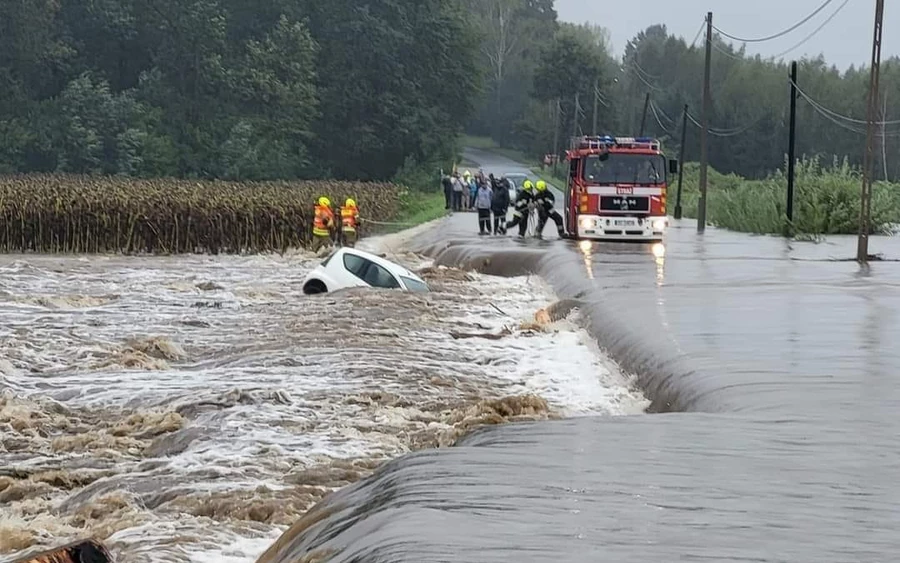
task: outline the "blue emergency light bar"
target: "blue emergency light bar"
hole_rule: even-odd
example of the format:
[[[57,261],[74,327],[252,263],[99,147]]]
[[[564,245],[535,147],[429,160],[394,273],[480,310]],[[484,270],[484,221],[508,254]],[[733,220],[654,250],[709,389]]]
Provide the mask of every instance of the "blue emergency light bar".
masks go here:
[[[616,146],[624,148],[645,148],[653,150],[659,150],[660,144],[658,140],[650,137],[615,137],[608,135],[603,136],[586,136],[573,139],[573,147],[584,149],[601,149]]]

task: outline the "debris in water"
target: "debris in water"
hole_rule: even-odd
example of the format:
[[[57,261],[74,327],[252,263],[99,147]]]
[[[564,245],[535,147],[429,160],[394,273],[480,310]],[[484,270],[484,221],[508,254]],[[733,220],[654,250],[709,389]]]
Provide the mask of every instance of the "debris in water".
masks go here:
[[[453,331],[450,332],[450,336],[455,339],[460,339],[479,338],[491,340],[499,340],[513,333],[510,329],[505,327],[497,333],[465,333]]]
[[[187,355],[183,349],[177,344],[165,337],[153,337],[146,339],[133,339],[128,342],[128,346],[134,350],[155,358],[167,360],[180,360],[185,359]]]
[[[216,291],[223,290],[224,287],[214,282],[204,282],[196,285],[196,287],[202,291]]]
[[[108,551],[101,543],[94,540],[88,540],[71,544],[55,549],[17,559],[10,563],[112,563],[113,559]]]

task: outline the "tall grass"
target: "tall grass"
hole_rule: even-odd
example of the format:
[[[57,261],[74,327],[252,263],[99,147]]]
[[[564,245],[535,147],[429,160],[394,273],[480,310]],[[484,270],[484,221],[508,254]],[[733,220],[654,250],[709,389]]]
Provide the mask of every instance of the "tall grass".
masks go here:
[[[787,181],[785,173],[779,170],[763,180],[748,180],[733,174],[722,174],[710,168],[708,179],[708,217],[711,224],[735,231],[765,234],[780,234],[786,231],[798,235],[854,234],[858,232],[861,178],[859,170],[850,166],[846,160],[835,159],[829,166],[823,167],[818,159],[804,158],[797,163],[795,181],[794,220],[789,224],[786,219]],[[872,233],[886,232],[892,224],[900,223],[900,184],[880,182],[873,187],[872,210]],[[699,165],[695,163],[685,164],[683,206],[685,216],[695,218],[699,196]],[[672,179],[669,196],[670,206],[674,207],[676,180]]]

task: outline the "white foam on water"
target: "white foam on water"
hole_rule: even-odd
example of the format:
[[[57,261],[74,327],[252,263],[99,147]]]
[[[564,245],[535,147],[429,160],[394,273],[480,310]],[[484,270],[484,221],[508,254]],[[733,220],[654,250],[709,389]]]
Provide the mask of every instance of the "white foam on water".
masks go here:
[[[571,317],[534,332],[518,330],[555,297],[538,278],[500,278],[473,274],[474,281],[419,295],[376,291],[309,298],[301,293],[302,276],[319,261],[296,253],[288,256],[131,258],[121,257],[74,258],[56,257],[0,258],[0,385],[9,397],[0,397],[0,430],[29,408],[40,414],[40,432],[22,434],[0,453],[0,466],[68,471],[78,463],[112,472],[108,487],[84,498],[74,498],[80,489],[49,488],[8,506],[18,523],[38,525],[36,513],[52,513],[68,501],[71,509],[60,512],[57,541],[41,538],[39,546],[67,542],[77,524],[70,515],[109,492],[122,492],[131,499],[134,525],[116,531],[108,540],[130,561],[252,561],[283,531],[284,523],[249,521],[238,513],[244,504],[267,498],[260,488],[289,495],[298,484],[285,480],[299,471],[326,468],[337,460],[387,460],[412,450],[417,434],[452,429],[447,412],[478,399],[537,393],[562,415],[620,415],[641,412],[647,403]],[[181,413],[184,431],[198,434],[179,445],[179,434],[128,418],[163,412]],[[213,519],[203,516],[205,495],[234,495],[235,504]],[[453,338],[450,333],[498,333],[507,327],[513,330],[503,338]],[[87,445],[61,446],[56,438],[78,440],[88,435]],[[151,443],[160,450],[157,458],[141,454]],[[431,265],[429,261],[410,257],[413,268]],[[309,490],[329,488],[312,479]],[[177,503],[191,495],[193,509]]]

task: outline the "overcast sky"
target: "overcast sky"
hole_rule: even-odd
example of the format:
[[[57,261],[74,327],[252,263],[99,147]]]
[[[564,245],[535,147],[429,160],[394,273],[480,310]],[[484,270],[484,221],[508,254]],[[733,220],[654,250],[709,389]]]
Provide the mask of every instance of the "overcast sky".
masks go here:
[[[556,8],[561,20],[577,23],[592,22],[609,28],[615,54],[621,55],[626,42],[648,26],[659,23],[665,24],[671,34],[684,37],[690,43],[701,28],[705,14],[713,10],[713,24],[728,34],[744,38],[756,38],[769,36],[789,28],[816,10],[826,0],[626,0],[619,2],[604,0],[556,0]],[[785,56],[785,60],[823,54],[827,62],[844,69],[853,64],[867,66],[871,59],[875,0],[850,0],[833,20],[805,44]],[[799,43],[833,14],[845,0],[834,0],[814,18],[796,30],[783,37],[762,43],[747,43],[747,53],[767,56],[777,55]],[[885,4],[882,60],[900,53],[900,0],[886,0]]]

